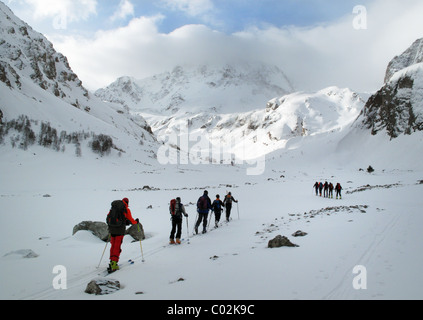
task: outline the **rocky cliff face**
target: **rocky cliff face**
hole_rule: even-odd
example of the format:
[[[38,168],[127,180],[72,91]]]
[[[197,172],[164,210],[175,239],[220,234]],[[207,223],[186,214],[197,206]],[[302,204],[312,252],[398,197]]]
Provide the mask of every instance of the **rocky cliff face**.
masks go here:
[[[417,41],[401,55],[394,58],[390,63],[387,70],[385,79],[386,83],[379,91],[368,100],[358,120],[359,126],[367,129],[371,129],[373,136],[385,130],[392,140],[402,134],[409,135],[417,131],[423,131],[423,38]]]
[[[65,56],[55,51],[52,44],[41,34],[36,32],[28,25],[15,16],[9,8],[0,2],[0,81],[4,83],[11,88],[22,90],[22,78],[28,78],[42,89],[52,93],[56,96],[78,107],[82,100],[89,99],[89,93],[82,85],[82,83],[71,69]]]
[[[404,53],[400,55],[395,57],[389,64],[386,72],[385,79],[385,84],[389,82],[393,75],[397,72],[402,70],[415,64],[422,63],[423,61],[423,38],[418,40],[413,43],[411,47],[407,49]]]

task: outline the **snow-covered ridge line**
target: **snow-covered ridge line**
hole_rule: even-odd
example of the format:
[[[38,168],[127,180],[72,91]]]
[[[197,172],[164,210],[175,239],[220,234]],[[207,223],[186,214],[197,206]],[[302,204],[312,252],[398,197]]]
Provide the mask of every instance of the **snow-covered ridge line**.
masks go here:
[[[14,122],[18,123],[21,116],[25,117],[28,124],[48,124],[51,128],[56,130],[58,137],[51,136],[52,144],[60,140],[61,132],[66,132],[65,136],[73,133],[90,132],[92,137],[109,137],[118,151],[116,154],[123,154],[119,151],[132,149],[134,153],[136,149],[143,153],[152,154],[157,147],[156,140],[147,122],[140,115],[133,115],[120,105],[105,103],[101,101],[87,91],[69,65],[66,57],[56,51],[51,43],[41,34],[35,31],[27,24],[14,15],[8,7],[0,2],[0,105],[1,121],[9,125]],[[27,135],[9,131],[9,137],[5,137],[6,130],[2,130],[3,144],[21,145],[24,149],[31,148],[31,141],[40,137],[34,137],[36,130],[32,132],[28,130]],[[94,138],[93,144],[97,145],[98,139]],[[53,148],[58,149],[57,145]]]
[[[284,95],[295,91],[286,75],[278,67],[261,64],[252,65],[240,63],[236,65],[224,65],[176,66],[173,70],[144,79],[139,80],[129,77],[121,77],[107,87],[97,90],[95,95],[105,101],[118,102],[134,111],[171,116],[178,113],[192,113],[200,110],[206,112],[228,113],[253,110],[262,106],[272,97]]]

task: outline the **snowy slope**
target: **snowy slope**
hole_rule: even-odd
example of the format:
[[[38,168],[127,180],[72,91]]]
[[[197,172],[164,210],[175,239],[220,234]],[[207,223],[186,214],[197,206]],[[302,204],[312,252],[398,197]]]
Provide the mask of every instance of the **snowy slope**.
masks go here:
[[[64,132],[68,135],[84,133],[110,136],[114,141],[117,153],[124,154],[131,149],[138,148],[140,152],[147,153],[146,158],[151,151],[157,148],[154,137],[146,121],[140,115],[132,115],[120,105],[114,104],[107,104],[90,95],[68,64],[66,57],[55,51],[52,44],[44,37],[14,15],[4,4],[0,2],[0,31],[1,35],[0,46],[0,108],[2,115],[2,121],[6,124],[5,128],[10,128],[12,122],[23,116],[30,121],[36,140],[40,140],[42,124],[47,124],[60,135]],[[6,129],[0,133],[0,142],[18,141],[24,144],[21,132]]]
[[[340,164],[336,155],[325,158],[325,147],[320,151],[303,148],[304,153],[291,153],[267,159],[265,174],[258,176],[246,176],[245,168],[226,166],[168,166],[149,167],[123,160],[113,163],[103,159],[89,159],[79,163],[69,156],[57,153],[34,155],[15,149],[7,150],[2,157],[1,174],[10,183],[0,185],[0,204],[8,212],[12,212],[19,224],[10,223],[7,216],[1,214],[2,238],[0,258],[2,264],[1,297],[5,299],[160,299],[270,299],[421,299],[421,270],[423,263],[420,252],[423,245],[419,230],[422,221],[421,210],[422,164],[412,169],[398,161],[387,167],[372,163],[377,172],[370,174],[357,170],[369,164],[359,153],[348,163]],[[99,275],[98,264],[105,244],[88,233],[81,232],[72,237],[72,226],[84,220],[103,221],[112,200],[129,196],[133,215],[141,219],[147,234],[143,246],[145,263],[141,262],[140,245],[126,237],[121,260],[134,259],[137,263],[110,277],[120,281],[124,288],[112,295],[99,297],[84,294],[85,286]],[[204,235],[192,237],[195,209],[193,205],[206,187],[212,197],[230,190],[240,202],[233,210],[231,223]],[[179,247],[166,247],[170,230],[168,200],[180,195],[187,208],[189,219],[190,244],[185,243]],[[314,181],[326,179],[344,184],[344,200],[325,199],[315,196],[312,188]],[[55,290],[51,284],[55,276],[52,271],[57,264],[67,268],[67,290]],[[267,249],[267,241],[279,234],[285,235],[301,247],[293,248]],[[354,279],[353,268],[360,264],[367,268],[367,290],[355,290],[352,284]],[[23,249],[30,249],[40,256],[27,260],[15,252]],[[299,229],[309,234],[303,238],[294,238],[290,235]],[[145,184],[157,191],[140,191]],[[101,267],[106,268],[108,255],[107,251]],[[187,229],[184,221],[183,237],[187,239]],[[385,143],[385,153],[394,151]],[[313,210],[321,212],[313,216]]]
[[[204,145],[206,149],[213,145],[229,151],[242,160],[264,156],[276,150],[287,147],[291,140],[318,135],[323,135],[348,129],[360,113],[368,96],[364,94],[360,95],[348,89],[343,89],[335,87],[330,87],[314,93],[298,92],[270,100],[265,107],[246,112],[218,114],[204,112],[192,115],[179,113],[171,117],[164,115],[141,114],[148,121],[159,140],[168,142],[170,135],[188,134],[190,142],[180,146],[181,150],[188,152],[197,145],[197,137],[201,136],[205,140]],[[212,161],[220,161],[211,154]]]
[[[24,79],[29,79],[40,88],[73,105],[83,108],[90,98],[88,92],[82,85],[76,74],[71,70],[66,57],[55,51],[52,44],[41,34],[35,31],[27,24],[14,15],[12,11],[4,4],[0,2],[0,31],[1,35],[0,46],[0,80],[10,88],[20,89],[25,92],[27,90],[21,82]]]

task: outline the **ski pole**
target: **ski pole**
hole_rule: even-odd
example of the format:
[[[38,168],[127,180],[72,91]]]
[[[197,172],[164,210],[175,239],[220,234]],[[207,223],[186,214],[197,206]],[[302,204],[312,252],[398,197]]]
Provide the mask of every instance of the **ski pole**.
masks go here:
[[[193,235],[195,233],[195,229],[197,225],[199,215],[198,211],[196,217],[195,221],[195,225],[193,231]]]
[[[214,213],[214,211],[211,211],[209,221],[209,223],[207,227],[207,229],[208,231],[211,223],[211,221],[212,217]]]
[[[106,245],[105,247],[102,255],[98,266],[97,265],[97,269],[99,268],[104,256],[108,243],[110,240],[111,235],[109,234],[108,240],[106,241]]]
[[[140,236],[140,245],[142,257],[142,262],[145,262],[143,253],[142,240]],[[140,223],[139,225],[139,223],[137,224],[139,233],[141,235]]]
[[[187,220],[189,220],[187,216],[186,218],[187,226],[187,238],[189,241],[189,221]]]
[[[237,206],[238,216],[238,220],[240,220],[239,206],[239,204],[237,201]]]

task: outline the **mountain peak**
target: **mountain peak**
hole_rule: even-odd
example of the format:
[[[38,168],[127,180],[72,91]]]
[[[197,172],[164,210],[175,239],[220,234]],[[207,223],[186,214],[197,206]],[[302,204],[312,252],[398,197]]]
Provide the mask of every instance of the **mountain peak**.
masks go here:
[[[41,34],[35,31],[27,24],[14,15],[12,11],[0,1],[0,122],[8,124],[4,127],[13,128],[9,130],[0,130],[0,145],[4,142],[7,135],[14,137],[10,139],[12,147],[18,146],[24,150],[36,143],[41,146],[64,152],[67,145],[74,145],[76,149],[75,153],[78,157],[81,153],[81,145],[85,142],[86,146],[95,152],[99,151],[103,155],[103,147],[98,148],[99,144],[104,143],[109,147],[113,146],[115,153],[125,152],[125,146],[134,145],[151,156],[151,145],[143,146],[144,142],[154,144],[156,140],[152,134],[151,129],[141,116],[133,115],[119,105],[108,104],[91,97],[69,65],[67,58],[55,50],[52,43]],[[95,141],[89,142],[89,137]],[[125,79],[120,80],[125,84]],[[23,128],[25,132],[21,135]]]
[[[184,112],[207,111],[214,110],[224,112],[244,111],[256,109],[265,106],[270,97],[281,96],[293,92],[294,88],[289,80],[278,67],[261,64],[253,64],[240,63],[236,64],[226,64],[218,65],[206,64],[194,66],[181,65],[175,66],[172,70],[143,79],[138,80],[128,77],[122,77],[107,87],[99,90],[94,94],[106,101],[120,102],[133,110],[165,114],[173,114],[180,111]]]
[[[359,118],[359,126],[372,130],[373,136],[385,130],[391,139],[396,138],[402,134],[409,135],[417,131],[423,131],[423,106],[422,102],[423,82],[423,38],[413,43],[411,47],[405,51],[402,55],[395,57],[389,64],[385,80],[385,85],[374,95],[369,99]]]
[[[422,38],[415,41],[405,52],[400,55],[395,57],[389,64],[386,72],[385,79],[385,83],[388,83],[389,81],[395,73],[406,68],[415,64],[423,62],[423,38]]]
[[[89,100],[89,93],[83,86],[77,75],[71,70],[67,58],[60,53],[56,52],[51,42],[41,34],[35,31],[27,24],[14,15],[12,11],[4,4],[0,2],[0,81],[4,83],[10,88],[21,90],[25,85],[21,79],[31,79],[34,84],[62,99],[74,105],[78,105],[81,100]],[[77,100],[74,96],[78,96]]]

